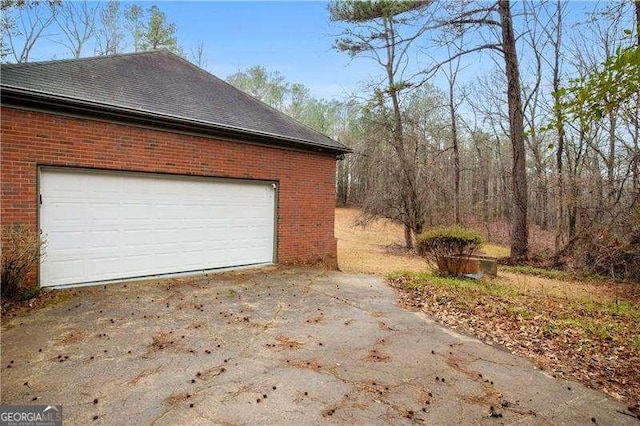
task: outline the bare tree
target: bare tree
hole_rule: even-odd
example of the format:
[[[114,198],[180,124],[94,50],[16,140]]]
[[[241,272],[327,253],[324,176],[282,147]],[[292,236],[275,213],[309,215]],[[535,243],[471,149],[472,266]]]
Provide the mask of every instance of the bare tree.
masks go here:
[[[379,117],[385,117],[389,130],[389,143],[393,150],[398,161],[392,177],[397,184],[400,197],[400,205],[375,204],[382,209],[370,209],[369,214],[391,217],[404,225],[405,243],[407,248],[413,248],[413,235],[421,233],[424,226],[424,207],[420,202],[416,168],[414,158],[407,145],[404,134],[404,127],[401,106],[401,94],[413,85],[403,74],[408,60],[408,49],[426,30],[426,24],[422,23],[408,35],[402,35],[399,29],[403,24],[420,22],[424,17],[422,12],[426,3],[374,1],[370,2],[335,2],[330,5],[331,20],[348,24],[340,38],[336,42],[336,48],[353,56],[363,56],[373,59],[384,71],[384,82],[374,88],[374,103],[378,107]]]
[[[144,15],[144,11],[139,5],[131,5],[125,9],[125,26],[132,38],[133,42],[133,50],[136,52],[143,50],[142,44],[145,30]]]
[[[501,52],[504,59],[504,70],[506,78],[510,137],[513,158],[512,169],[512,186],[513,198],[511,256],[516,259],[528,257],[528,224],[527,211],[528,201],[523,106],[521,95],[521,86],[515,35],[511,11],[511,5],[509,0],[499,0],[491,4],[463,2],[451,4],[450,10],[446,11],[441,19],[440,26],[444,28],[456,28],[462,33],[469,31],[475,31],[479,33],[483,28],[496,29],[500,32],[499,40],[480,44],[460,51],[434,67],[437,68],[456,59],[461,56],[487,49]]]
[[[81,57],[83,49],[88,40],[94,35],[96,29],[95,20],[98,8],[91,5],[87,0],[81,1],[62,1],[58,11],[54,16],[56,22],[58,27],[64,36],[64,40],[60,42],[66,47],[74,59]]]
[[[544,21],[545,3],[527,1],[522,3],[523,13],[526,18],[523,23],[523,33],[524,47],[529,49],[529,60],[524,62],[520,65],[524,72],[524,77],[521,85],[523,94],[523,112],[526,134],[525,141],[531,155],[530,159],[535,176],[529,202],[530,219],[545,230],[549,227],[549,148],[549,135],[543,125],[548,118],[544,93],[545,59],[548,55],[549,38],[545,29],[549,27],[551,23]]]
[[[207,65],[207,61],[204,48],[204,43],[201,39],[195,46],[192,46],[189,50],[189,57],[192,63],[196,65],[201,68],[206,69]]]
[[[502,34],[502,47],[505,63],[505,71],[507,79],[507,93],[509,112],[509,124],[513,158],[512,175],[512,184],[514,199],[514,203],[512,220],[513,224],[511,250],[511,257],[516,258],[526,258],[528,254],[528,226],[527,211],[528,199],[526,169],[526,156],[524,140],[524,134],[523,111],[521,97],[520,79],[515,41],[510,4],[509,0],[500,0],[498,4]]]
[[[448,62],[445,75],[448,85],[448,105],[451,124],[451,138],[453,151],[454,173],[454,220],[456,224],[462,223],[461,216],[461,190],[460,186],[461,180],[460,142],[458,127],[457,111],[461,101],[456,99],[456,93],[455,95],[457,77],[460,70],[460,63],[461,57],[458,57],[453,61]],[[458,34],[458,36],[452,40],[446,40],[447,52],[450,57],[454,54],[451,47],[455,47],[456,53],[461,50],[460,44],[462,44],[462,34]]]
[[[559,107],[560,100],[558,95],[561,85],[561,66],[563,17],[566,12],[566,3],[561,0],[557,0],[554,18],[554,31],[549,35],[553,48],[553,61],[552,66],[553,74],[552,83],[555,118],[555,126],[557,135],[556,148],[556,173],[557,177],[556,186],[556,227],[555,246],[557,252],[564,244],[565,214],[564,174],[563,169],[563,158],[565,147],[565,127],[561,111]]]
[[[121,52],[124,47],[123,44],[125,36],[123,22],[123,13],[119,1],[111,0],[99,10],[99,21],[100,25],[96,33],[96,53],[100,55],[113,55]]]
[[[18,63],[29,61],[31,52],[37,42],[46,36],[46,32],[54,23],[60,1],[22,1],[2,0],[1,5],[0,27],[2,34],[2,42],[0,48],[3,60],[6,56]]]

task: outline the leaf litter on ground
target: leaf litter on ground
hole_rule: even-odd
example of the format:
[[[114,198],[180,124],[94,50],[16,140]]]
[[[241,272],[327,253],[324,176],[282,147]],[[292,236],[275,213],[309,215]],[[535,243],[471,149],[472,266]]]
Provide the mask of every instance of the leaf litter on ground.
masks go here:
[[[559,378],[574,379],[592,388],[603,391],[613,397],[634,405],[640,403],[640,301],[640,288],[637,284],[605,283],[595,288],[591,284],[585,285],[577,281],[563,283],[563,290],[554,283],[548,289],[538,283],[528,287],[502,276],[495,279],[475,281],[441,277],[427,273],[400,272],[389,275],[388,281],[397,291],[400,299],[405,306],[419,309],[446,325],[474,334],[488,343],[501,345],[516,353],[530,357],[537,367]]]

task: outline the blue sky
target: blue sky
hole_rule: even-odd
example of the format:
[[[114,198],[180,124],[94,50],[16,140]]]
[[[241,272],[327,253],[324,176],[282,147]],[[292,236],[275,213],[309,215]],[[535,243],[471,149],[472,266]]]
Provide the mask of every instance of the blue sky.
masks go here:
[[[342,97],[345,92],[350,92],[357,88],[359,81],[368,80],[372,72],[376,71],[367,60],[351,60],[347,55],[333,50],[332,45],[339,28],[329,22],[327,3],[318,1],[242,2],[159,2],[159,6],[178,27],[178,40],[187,49],[203,41],[208,70],[220,77],[224,78],[237,71],[256,65],[261,65],[272,71],[280,71],[289,82],[301,83],[309,87],[315,96],[325,98]]]
[[[301,83],[309,88],[314,96],[329,99],[333,98],[342,99],[351,94],[364,93],[364,84],[381,75],[382,69],[370,60],[363,58],[350,59],[347,55],[332,48],[335,38],[340,32],[340,25],[330,22],[326,1],[157,1],[153,2],[135,2],[146,9],[155,3],[166,13],[168,20],[176,24],[178,31],[178,42],[186,51],[202,42],[204,46],[207,70],[222,78],[255,65],[261,65],[272,71],[279,71],[289,83]],[[458,83],[477,81],[478,74],[488,73],[495,65],[489,54],[469,56],[462,63],[468,65]],[[42,60],[67,57],[62,46],[48,40],[32,52],[31,60]],[[596,6],[597,2],[570,2],[572,11],[570,20],[584,19],[584,12]],[[446,87],[441,76],[432,81],[439,87]],[[92,56],[93,47],[88,47],[82,56]],[[426,61],[426,56],[422,55],[421,63]],[[124,2],[122,6],[127,6],[131,2]],[[494,60],[501,61],[495,54]]]
[[[156,3],[177,26],[179,43],[187,50],[203,41],[208,70],[218,76],[223,78],[254,65],[261,65],[272,71],[280,71],[290,83],[301,83],[310,88],[313,95],[322,98],[343,98],[350,94],[362,92],[365,84],[381,75],[382,69],[367,58],[351,58],[345,53],[336,51],[332,46],[336,37],[340,32],[340,25],[330,22],[326,1],[161,1]],[[468,67],[458,82],[473,81],[478,72],[487,73],[494,67],[494,61],[486,53],[467,58]],[[572,11],[570,20],[584,19],[584,13],[598,4],[593,1],[576,1],[569,4]],[[440,76],[433,81],[440,87],[445,87],[445,82]],[[154,4],[136,2],[145,8]],[[444,52],[434,53],[437,58],[443,58]]]
[[[261,65],[271,71],[280,71],[289,83],[301,83],[308,87],[314,96],[327,99],[335,98],[342,99],[352,94],[362,93],[367,83],[379,79],[383,72],[379,65],[366,58],[350,58],[346,53],[337,51],[332,46],[341,29],[341,24],[329,21],[328,1],[302,1],[167,1],[155,2],[177,26],[179,43],[187,50],[202,41],[204,45],[208,71],[222,78],[255,65]],[[477,55],[475,59],[475,71],[492,69],[494,63],[485,55]],[[154,4],[136,2],[142,6]],[[479,61],[485,65],[479,67]]]

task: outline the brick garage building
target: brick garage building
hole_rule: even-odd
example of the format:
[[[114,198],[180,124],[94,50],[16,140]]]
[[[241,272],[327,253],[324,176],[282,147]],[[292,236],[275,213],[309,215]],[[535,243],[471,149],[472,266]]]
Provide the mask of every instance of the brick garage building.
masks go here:
[[[167,51],[159,51],[127,55],[25,64],[2,65],[1,86],[1,222],[3,229],[18,222],[45,235],[47,246],[36,277],[41,286],[84,284],[139,277],[265,263],[336,263],[336,241],[334,237],[335,158],[349,151],[345,146],[293,120]]]

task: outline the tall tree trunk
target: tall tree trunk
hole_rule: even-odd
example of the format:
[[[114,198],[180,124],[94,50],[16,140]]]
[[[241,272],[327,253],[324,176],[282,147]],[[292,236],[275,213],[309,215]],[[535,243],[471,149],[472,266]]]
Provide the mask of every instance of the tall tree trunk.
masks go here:
[[[511,254],[512,258],[521,259],[526,258],[528,254],[527,188],[526,171],[526,158],[524,138],[524,127],[519,72],[516,48],[509,0],[500,0],[498,4],[502,34],[502,45],[505,61],[505,69],[508,87],[507,91],[510,129],[510,136],[513,157],[512,176],[512,186],[514,198],[512,217],[512,233]]]
[[[346,206],[348,202],[349,176],[349,158],[344,157],[337,161],[337,186],[336,190],[337,200],[337,205],[340,207]]]
[[[554,101],[557,138],[556,161],[556,166],[557,180],[556,184],[557,204],[556,224],[555,247],[556,251],[560,250],[564,243],[565,214],[564,211],[565,204],[564,189],[563,160],[565,140],[565,131],[562,113],[559,107],[560,100],[557,94],[560,88],[560,62],[562,27],[562,18],[561,1],[558,0],[557,5],[556,38],[554,45],[553,89],[554,93]]]
[[[544,169],[540,168],[536,173],[536,200],[537,204],[536,208],[537,212],[537,223],[543,230],[547,230],[548,226],[548,214],[547,210],[548,206],[548,188],[547,177],[545,173]]]
[[[577,230],[577,211],[579,191],[577,186],[575,173],[574,175],[570,177],[570,195],[568,205],[567,207],[568,211],[568,232],[569,240],[576,236]]]
[[[406,248],[411,249],[413,248],[412,230],[410,226],[406,224],[404,224],[404,230],[405,244]]]
[[[616,142],[616,132],[617,120],[616,111],[613,110],[608,113],[609,128],[608,137],[609,143],[606,161],[607,174],[606,191],[606,199],[608,208],[614,208],[616,186],[615,179]]]
[[[456,114],[454,100],[454,91],[455,77],[450,76],[449,85],[449,105],[451,124],[454,164],[454,217],[456,225],[461,223],[460,212],[460,161],[459,146]]]
[[[400,191],[405,211],[405,237],[406,247],[410,249],[413,248],[413,242],[412,233],[418,234],[422,230],[423,218],[418,204],[416,186],[415,169],[409,158],[405,144],[404,136],[403,123],[398,90],[395,79],[395,31],[392,20],[389,19],[384,22],[389,35],[386,46],[388,58],[386,66],[388,90],[392,103],[393,119],[393,145],[398,155],[402,174]]]
[[[639,48],[640,46],[640,0],[636,0],[634,1],[635,7],[636,20],[637,32],[637,44]]]
[[[640,117],[640,89],[636,94],[636,102],[635,106],[636,116],[634,124],[634,150],[632,160],[632,176],[633,188],[637,188],[640,187],[640,177],[639,173],[640,169],[640,138],[638,137],[639,129],[638,123],[640,119],[637,118]],[[636,24],[637,47],[640,49],[640,0],[634,0]],[[635,205],[636,200],[640,200],[640,194],[637,190],[633,200]]]

